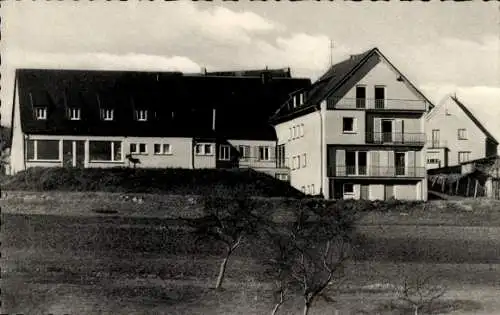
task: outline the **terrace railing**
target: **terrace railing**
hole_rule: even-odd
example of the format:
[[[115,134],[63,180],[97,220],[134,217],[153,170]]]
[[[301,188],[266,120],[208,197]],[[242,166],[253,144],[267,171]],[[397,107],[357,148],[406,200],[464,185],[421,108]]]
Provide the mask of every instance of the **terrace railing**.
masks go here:
[[[417,145],[422,146],[426,143],[426,138],[425,133],[417,133],[395,132],[366,132],[366,143],[378,144],[401,145]]]
[[[377,99],[355,98],[331,98],[327,100],[327,109],[356,109],[379,110],[391,110],[414,111],[424,111],[427,109],[427,105],[426,101],[421,100],[409,99]]]
[[[386,178],[392,177],[397,178],[401,177],[414,178],[421,178],[425,177],[426,171],[426,167],[396,166],[383,166],[375,165],[366,166],[342,165],[338,165],[334,167],[332,166],[328,167],[328,177],[382,177]]]

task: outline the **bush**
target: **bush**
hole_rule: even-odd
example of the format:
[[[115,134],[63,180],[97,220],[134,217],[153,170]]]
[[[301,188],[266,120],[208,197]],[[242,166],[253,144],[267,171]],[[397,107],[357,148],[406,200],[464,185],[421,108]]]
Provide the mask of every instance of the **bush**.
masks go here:
[[[6,190],[19,190],[42,191],[54,190],[65,191],[92,191],[113,192],[146,193],[193,194],[205,195],[216,192],[222,195],[244,193],[251,194],[255,196],[270,197],[286,196],[296,198],[304,195],[286,183],[267,175],[250,169],[246,170],[200,169],[193,170],[172,168],[168,169],[95,168],[80,169],[76,168],[62,168],[33,168],[20,172],[4,181],[2,188]]]

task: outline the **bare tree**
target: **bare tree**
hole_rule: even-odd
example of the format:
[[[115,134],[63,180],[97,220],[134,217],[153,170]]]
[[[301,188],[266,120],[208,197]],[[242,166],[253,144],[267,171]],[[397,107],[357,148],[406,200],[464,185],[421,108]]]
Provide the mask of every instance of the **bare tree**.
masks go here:
[[[188,220],[188,223],[195,228],[195,234],[197,234],[197,241],[204,239],[210,239],[225,245],[225,251],[220,266],[215,288],[219,290],[222,286],[227,266],[229,259],[236,249],[241,245],[244,238],[258,233],[262,220],[256,212],[256,202],[250,197],[243,194],[238,196],[228,198],[219,196],[206,196],[204,200],[204,208],[205,216],[199,219],[193,220]]]
[[[430,312],[433,303],[442,297],[447,291],[444,286],[432,283],[432,276],[426,275],[417,271],[412,276],[404,275],[403,278],[402,283],[397,289],[397,299],[407,306],[412,308],[414,312],[414,315],[425,314],[422,312]]]
[[[298,286],[304,301],[303,315],[307,315],[317,297],[323,295],[326,288],[333,283],[339,284],[344,275],[343,271],[345,262],[349,258],[351,239],[354,229],[355,217],[353,212],[349,212],[352,208],[335,207],[335,203],[319,200],[306,200],[297,210],[296,221],[290,235],[295,249],[291,264],[290,276]]]

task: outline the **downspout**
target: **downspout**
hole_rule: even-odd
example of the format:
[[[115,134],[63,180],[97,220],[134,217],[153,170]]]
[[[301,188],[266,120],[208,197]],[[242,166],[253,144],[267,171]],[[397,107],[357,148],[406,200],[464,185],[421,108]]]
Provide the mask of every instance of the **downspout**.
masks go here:
[[[324,163],[323,150],[324,150],[323,145],[324,141],[323,136],[324,136],[323,127],[323,116],[321,102],[320,104],[320,108],[319,112],[320,120],[320,190],[319,194],[324,196],[323,192],[324,180],[324,168],[323,161]]]

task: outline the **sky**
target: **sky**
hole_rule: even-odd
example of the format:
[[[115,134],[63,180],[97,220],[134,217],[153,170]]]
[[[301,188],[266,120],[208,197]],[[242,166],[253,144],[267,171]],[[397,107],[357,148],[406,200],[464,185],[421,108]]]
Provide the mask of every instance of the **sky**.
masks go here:
[[[291,67],[293,76],[316,79],[328,68],[331,58],[335,64],[348,56],[376,47],[436,105],[448,94],[456,94],[500,141],[500,3],[479,1],[464,2],[442,1],[421,2],[383,1],[304,1],[300,2],[274,1],[183,1],[96,1],[10,1],[1,3],[0,14],[2,18],[1,77],[2,125],[8,125],[12,103],[14,68],[49,68],[127,70],[148,70],[198,72],[204,67],[210,71],[219,70]]]

